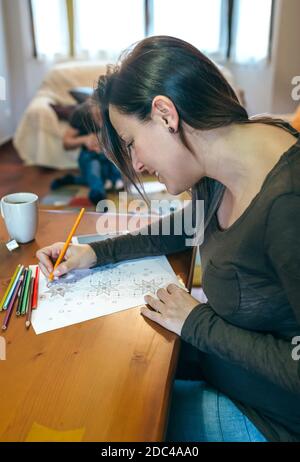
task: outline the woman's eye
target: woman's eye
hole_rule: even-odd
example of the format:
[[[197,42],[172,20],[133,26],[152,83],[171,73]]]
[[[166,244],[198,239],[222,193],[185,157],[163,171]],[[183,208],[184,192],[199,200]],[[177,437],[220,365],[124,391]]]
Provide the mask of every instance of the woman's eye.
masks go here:
[[[133,147],[133,141],[127,145],[127,148],[130,152],[132,145]]]
[[[133,141],[127,145],[127,150],[130,157],[131,155],[131,149],[133,145]]]

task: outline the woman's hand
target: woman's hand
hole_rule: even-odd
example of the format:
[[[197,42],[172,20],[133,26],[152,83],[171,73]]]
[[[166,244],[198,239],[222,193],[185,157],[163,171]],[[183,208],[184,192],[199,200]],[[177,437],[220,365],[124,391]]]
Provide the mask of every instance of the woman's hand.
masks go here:
[[[58,266],[54,272],[54,276],[60,276],[68,272],[73,269],[86,268],[93,266],[96,262],[96,255],[91,246],[87,244],[70,244],[67,250],[63,260]],[[48,278],[53,269],[53,263],[57,260],[61,250],[64,246],[64,242],[57,242],[36,252],[36,256],[39,261],[39,266],[44,275]]]
[[[149,295],[144,296],[145,301],[154,311],[146,307],[141,308],[141,314],[154,321],[169,330],[181,336],[181,331],[184,323],[190,313],[200,302],[194,298],[185,290],[174,284],[169,284],[166,289],[161,288],[156,293],[158,300]]]

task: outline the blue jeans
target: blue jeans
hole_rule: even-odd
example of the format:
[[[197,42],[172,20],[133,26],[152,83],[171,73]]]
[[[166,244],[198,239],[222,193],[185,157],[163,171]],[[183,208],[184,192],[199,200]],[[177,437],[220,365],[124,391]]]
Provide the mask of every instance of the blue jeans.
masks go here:
[[[266,442],[266,439],[253,424],[235,405],[229,398],[212,388],[205,381],[175,380],[173,390],[169,420],[166,438],[166,442]]]
[[[117,179],[121,179],[120,173],[112,162],[108,160],[103,153],[97,153],[83,149],[82,149],[79,156],[79,160],[80,176],[75,178],[75,184],[84,184],[90,187],[91,191],[92,191],[105,195],[104,183],[106,179],[110,179],[114,185]]]

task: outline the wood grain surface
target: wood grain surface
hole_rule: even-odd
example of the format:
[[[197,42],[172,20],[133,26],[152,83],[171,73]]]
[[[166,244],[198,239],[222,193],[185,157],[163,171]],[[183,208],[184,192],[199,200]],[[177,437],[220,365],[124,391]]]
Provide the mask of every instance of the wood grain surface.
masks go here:
[[[171,388],[179,352],[179,337],[140,315],[140,307],[128,310],[78,324],[40,335],[36,335],[32,328],[26,331],[24,318],[20,319],[13,315],[7,331],[0,334],[6,341],[6,360],[0,360],[0,388],[1,392],[0,441],[53,440],[53,433],[58,441],[65,431],[68,439],[72,440],[72,430],[83,441],[160,441],[164,438]],[[18,262],[25,265],[38,263],[35,254],[38,249],[59,240],[65,240],[77,216],[78,211],[50,211],[40,210],[38,232],[35,240],[12,252],[8,251],[5,245],[8,237],[4,223],[0,217],[0,298]],[[177,274],[186,282],[188,276],[192,252],[188,251],[170,257],[169,261]],[[95,233],[100,214],[89,211],[84,215],[76,234]],[[123,230],[127,227],[128,217],[122,217],[120,225]],[[150,220],[146,216],[139,225],[145,224]],[[44,428],[42,436],[35,428]],[[0,312],[0,320],[2,324],[4,314]]]

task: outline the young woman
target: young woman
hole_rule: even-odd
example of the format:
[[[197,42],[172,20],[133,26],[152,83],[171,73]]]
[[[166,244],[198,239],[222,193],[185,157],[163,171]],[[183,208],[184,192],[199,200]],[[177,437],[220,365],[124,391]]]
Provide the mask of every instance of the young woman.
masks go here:
[[[300,441],[300,391],[299,362],[295,350],[295,337],[300,335],[300,164],[299,133],[281,121],[262,117],[250,119],[232,89],[214,64],[197,49],[185,42],[171,37],[159,36],[148,38],[137,44],[121,63],[99,79],[96,95],[101,107],[103,122],[102,138],[106,152],[132,182],[137,182],[137,174],[145,171],[155,173],[173,195],[192,188],[194,197],[205,201],[205,235],[200,249],[203,271],[203,287],[209,302],[200,303],[185,291],[173,285],[157,291],[158,300],[149,296],[144,299],[154,310],[143,307],[142,314],[181,336],[183,340],[197,349],[201,381],[175,380],[167,437],[171,441]],[[138,234],[123,236],[103,242],[70,247],[65,260],[58,269],[58,276],[74,268],[89,267],[149,255],[167,254],[184,249],[186,235],[156,236]],[[48,276],[62,244],[57,243],[36,252],[42,271]]]

